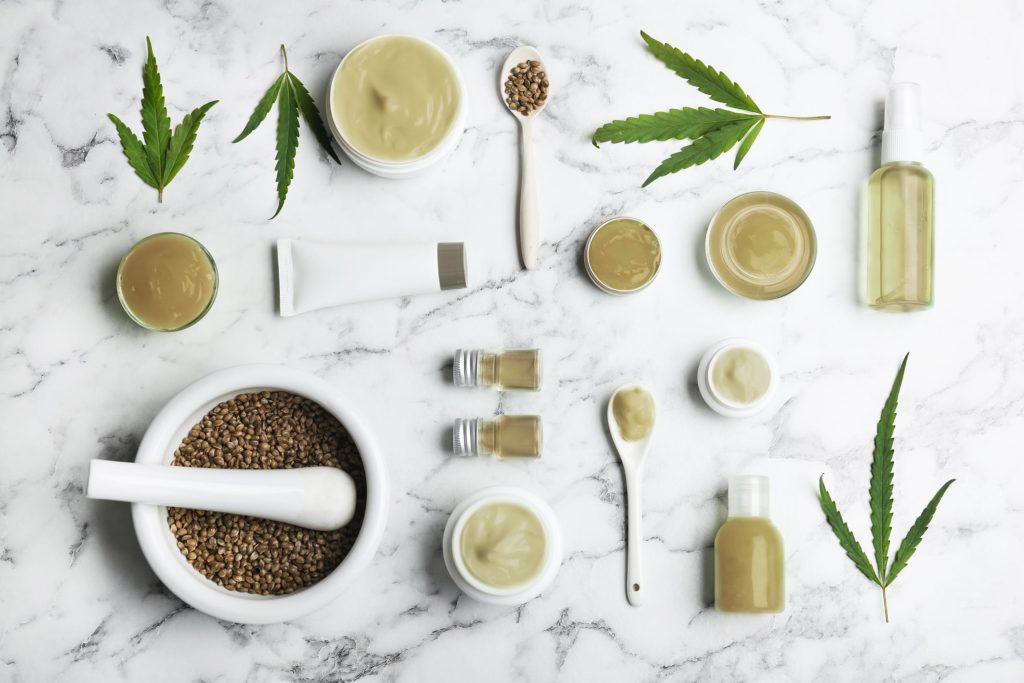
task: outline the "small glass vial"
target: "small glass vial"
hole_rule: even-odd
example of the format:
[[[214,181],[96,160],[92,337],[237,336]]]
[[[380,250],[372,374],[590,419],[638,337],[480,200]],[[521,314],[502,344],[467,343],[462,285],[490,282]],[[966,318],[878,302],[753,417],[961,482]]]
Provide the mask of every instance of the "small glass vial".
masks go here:
[[[466,387],[483,386],[491,386],[501,390],[539,390],[541,382],[541,358],[539,350],[533,349],[506,350],[499,352],[459,349],[455,355],[453,369],[453,379],[456,386]]]
[[[518,415],[499,415],[494,420],[474,419],[457,419],[454,424],[453,435],[453,453],[458,456],[493,455],[499,459],[540,458],[542,448],[542,424],[540,416]]]
[[[784,552],[782,536],[769,519],[769,478],[762,476],[746,475],[731,478],[728,485],[728,518],[715,537],[715,606],[718,611],[738,613],[781,613],[785,606]]]

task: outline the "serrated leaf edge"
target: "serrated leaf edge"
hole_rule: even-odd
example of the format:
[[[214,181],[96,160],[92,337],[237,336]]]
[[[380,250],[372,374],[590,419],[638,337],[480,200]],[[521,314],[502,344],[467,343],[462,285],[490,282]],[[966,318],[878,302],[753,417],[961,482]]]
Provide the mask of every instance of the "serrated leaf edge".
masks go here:
[[[745,135],[756,119],[746,121],[738,121],[713,130],[697,138],[661,162],[643,183],[641,187],[646,187],[657,179],[706,162],[714,159],[731,149]]]
[[[891,585],[895,579],[906,566],[916,550],[929,526],[941,500],[950,486],[957,480],[952,478],[943,484],[915,520],[897,549],[886,580],[886,586]]]
[[[609,122],[600,127],[592,136],[592,142],[597,148],[601,142],[626,143],[694,139],[715,129],[742,120],[758,119],[759,115],[719,108],[712,109],[704,107],[695,108],[683,107],[656,112],[652,114],[641,114]]]
[[[299,78],[293,72],[286,72],[295,97],[299,114],[309,127],[315,138],[323,150],[337,163],[341,163],[331,144],[332,139],[327,130],[319,110],[309,92]]]
[[[823,474],[819,479],[819,501],[826,520],[842,548],[853,563],[864,576],[874,583],[881,586],[881,583],[867,555],[846,523],[840,511],[824,485]]]
[[[294,94],[291,87],[283,87],[279,89],[276,157],[277,161],[276,166],[278,201],[278,206],[271,219],[275,218],[283,208],[289,186],[294,174],[295,159],[298,142],[298,115],[297,106],[293,98]]]
[[[733,170],[736,170],[749,151],[764,126],[765,120],[762,116],[751,128],[741,142],[736,155],[734,163]]]
[[[147,185],[157,190],[157,182],[145,151],[144,144],[124,122],[112,113],[108,113],[108,117],[113,123],[118,134],[123,154],[138,177]]]
[[[171,126],[163,93],[161,78],[151,40],[147,35],[147,57],[143,70],[143,94],[140,106],[140,115],[143,127],[143,139],[150,165],[154,172],[160,201],[162,201],[162,192],[166,184],[166,157],[171,135]]]
[[[691,55],[668,43],[660,41],[641,30],[641,36],[652,54],[675,73],[701,92],[716,101],[731,107],[760,114],[760,108],[738,83],[734,82],[723,72],[717,70]]]
[[[231,143],[237,143],[244,139],[252,132],[263,122],[278,99],[279,90],[287,75],[287,72],[283,72],[272,84],[258,102],[242,131]]]
[[[887,572],[893,510],[894,476],[894,445],[895,423],[899,395],[909,357],[906,353],[901,364],[881,412],[877,425],[870,474],[869,501],[872,541],[878,577],[885,577]]]
[[[167,169],[164,181],[165,186],[171,182],[188,160],[196,138],[200,124],[210,108],[217,104],[219,100],[214,100],[204,104],[185,115],[180,123],[175,127],[169,143],[167,155]]]

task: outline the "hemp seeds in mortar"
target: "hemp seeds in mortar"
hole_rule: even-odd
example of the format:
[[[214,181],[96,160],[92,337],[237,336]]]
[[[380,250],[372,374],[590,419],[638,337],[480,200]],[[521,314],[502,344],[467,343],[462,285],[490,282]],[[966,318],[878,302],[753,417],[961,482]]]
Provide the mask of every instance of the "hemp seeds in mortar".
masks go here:
[[[249,469],[274,469],[319,466],[335,466],[347,472],[356,483],[357,500],[354,518],[346,527],[333,531],[314,531],[279,522],[239,515],[169,507],[168,522],[179,549],[196,570],[227,590],[264,595],[288,594],[317,582],[335,569],[349,552],[360,529],[365,508],[366,490],[365,475],[356,445],[339,421],[314,401],[283,391],[267,391],[243,394],[214,406],[188,433],[174,454],[174,466]]]

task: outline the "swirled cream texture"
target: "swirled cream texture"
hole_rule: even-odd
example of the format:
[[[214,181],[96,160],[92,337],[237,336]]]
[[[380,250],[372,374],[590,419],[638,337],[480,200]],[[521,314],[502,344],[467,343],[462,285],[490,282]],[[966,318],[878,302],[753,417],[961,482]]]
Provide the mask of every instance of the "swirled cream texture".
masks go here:
[[[547,549],[547,541],[542,523],[536,514],[523,505],[511,502],[493,502],[482,506],[471,515],[464,525],[460,537],[460,555],[465,567],[474,578],[491,587],[504,588],[525,584],[541,572]]]
[[[424,156],[439,145],[452,127],[458,114],[461,95],[457,76],[451,64],[439,50],[425,41],[406,36],[385,36],[368,42],[356,48],[341,63],[335,75],[331,93],[331,113],[338,131],[350,146],[365,156],[384,161],[407,161]]]
[[[733,404],[747,405],[759,400],[766,394],[771,383],[771,368],[763,355],[753,349],[742,347],[727,348],[717,354],[712,363],[710,378],[711,386],[721,399]]]

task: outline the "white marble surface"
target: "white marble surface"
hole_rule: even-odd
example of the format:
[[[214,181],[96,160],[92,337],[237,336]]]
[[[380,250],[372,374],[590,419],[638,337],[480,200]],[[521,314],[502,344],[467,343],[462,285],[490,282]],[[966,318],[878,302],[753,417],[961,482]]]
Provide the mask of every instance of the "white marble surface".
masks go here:
[[[389,681],[911,680],[1024,681],[1023,551],[1024,331],[1019,260],[1024,248],[1024,80],[1024,15],[1020,3],[904,2],[486,2],[77,2],[5,0],[0,12],[0,680]],[[82,488],[89,458],[130,459],[147,422],[174,392],[213,369],[259,360],[317,372],[360,401],[386,452],[393,484],[390,525],[372,569],[335,605],[293,623],[258,628],[221,623],[189,609],[163,589],[141,557],[125,505],[85,501]],[[464,139],[442,170],[400,183],[329,164],[303,131],[295,180],[283,215],[273,222],[273,138],[269,124],[238,146],[230,143],[279,66],[277,45],[286,42],[294,70],[318,93],[348,47],[384,31],[415,33],[435,41],[456,56],[468,82],[472,106]],[[875,162],[880,99],[891,78],[918,79],[926,92],[928,162],[938,178],[938,307],[924,315],[892,316],[868,311],[855,301],[858,191]],[[466,240],[476,280],[466,292],[341,308],[284,320],[275,315],[270,245],[279,236],[335,240]],[[640,181],[672,145],[591,147],[589,132],[612,117],[707,101],[645,54],[638,30],[682,46],[735,77],[764,106],[785,113],[834,115],[826,124],[769,123],[739,173],[725,159],[639,189]],[[438,542],[448,511],[469,492],[498,482],[524,486],[549,499],[563,523],[568,555],[552,589],[519,609],[485,607],[462,598],[444,573]],[[776,190],[797,198],[816,223],[820,244],[817,268],[802,290],[776,303],[754,303],[731,297],[710,280],[697,253],[707,219],[726,199],[751,188]],[[912,352],[898,427],[895,534],[898,539],[942,480],[958,477],[912,563],[891,591],[892,624],[883,624],[879,594],[846,561],[816,508],[812,483],[823,470],[854,529],[867,541],[866,489],[873,424],[903,352]],[[764,457],[778,479],[776,502],[788,544],[789,608],[777,617],[736,619],[707,607],[709,547],[722,514],[724,478]],[[171,335],[148,334],[126,320],[112,292],[115,262],[135,239],[168,228],[194,234],[213,250],[223,285],[213,313],[194,329]],[[510,47],[535,43],[547,57],[555,92],[538,132],[544,241],[537,273],[518,270],[514,237],[516,131],[496,95],[496,70]],[[646,481],[648,604],[635,610],[624,602],[623,483],[600,422],[611,389],[637,377],[651,384],[663,408]],[[192,106],[217,97],[190,161],[160,204],[127,167],[105,114],[112,110],[136,126],[145,34],[154,39],[173,121]],[[753,337],[776,350],[785,377],[778,406],[760,418],[736,422],[711,415],[696,395],[693,371],[705,347],[732,334]],[[641,217],[659,229],[667,257],[656,285],[634,298],[610,299],[589,284],[578,265],[582,242],[595,223],[619,212]],[[451,418],[496,412],[541,412],[547,424],[547,452],[542,462],[452,461],[442,442]],[[537,396],[455,390],[442,371],[456,346],[537,345],[548,355],[546,386]]]

